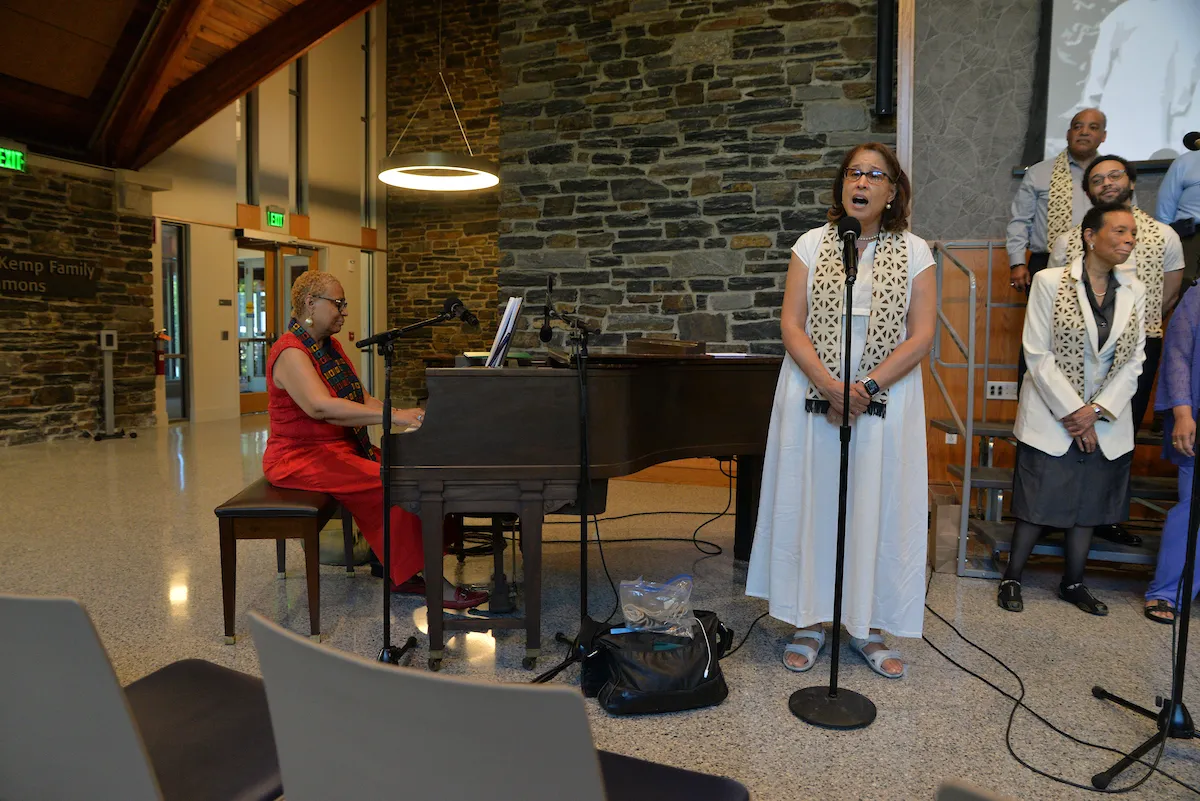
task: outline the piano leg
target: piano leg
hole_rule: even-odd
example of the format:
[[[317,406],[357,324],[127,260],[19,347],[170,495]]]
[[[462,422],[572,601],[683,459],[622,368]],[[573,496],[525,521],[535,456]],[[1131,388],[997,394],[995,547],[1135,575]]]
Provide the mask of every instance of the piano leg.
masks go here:
[[[734,560],[749,561],[757,519],[764,457],[760,455],[738,455],[737,462],[734,556]]]
[[[524,562],[524,617],[526,625],[526,655],[522,662],[524,669],[533,669],[540,654],[541,624],[542,542],[542,529],[544,510],[543,498],[540,489],[533,498],[522,498],[520,517]],[[526,489],[522,495],[530,494]]]
[[[513,611],[514,606],[510,598],[509,586],[505,572],[504,555],[506,544],[504,525],[504,517],[494,515],[491,519],[491,528],[494,556],[494,564],[493,587],[489,604],[489,612],[504,613]]]
[[[424,556],[424,575],[426,583],[427,619],[429,644],[428,649],[428,667],[434,671],[440,669],[444,647],[444,611],[442,607],[444,538],[443,531],[444,519],[443,504],[439,493],[422,494],[420,509]]]

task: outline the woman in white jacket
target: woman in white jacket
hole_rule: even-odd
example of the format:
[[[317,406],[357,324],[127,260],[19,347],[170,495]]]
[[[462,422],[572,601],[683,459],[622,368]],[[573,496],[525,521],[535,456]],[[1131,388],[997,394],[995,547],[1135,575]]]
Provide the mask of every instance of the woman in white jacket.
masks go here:
[[[1144,287],[1129,271],[1120,269],[1136,243],[1136,222],[1128,209],[1103,203],[1088,211],[1081,226],[1085,255],[1062,268],[1041,270],[1032,283],[1023,332],[1023,347],[1029,371],[1021,393],[1014,431],[1018,443],[1012,509],[1016,522],[1008,566],[998,592],[998,604],[1007,611],[1022,612],[1020,575],[1044,526],[1066,530],[1065,569],[1058,596],[1091,614],[1106,615],[1107,607],[1090,593],[1082,580],[1094,526],[1121,522],[1130,503],[1130,472],[1134,443],[1131,403],[1144,360]]]

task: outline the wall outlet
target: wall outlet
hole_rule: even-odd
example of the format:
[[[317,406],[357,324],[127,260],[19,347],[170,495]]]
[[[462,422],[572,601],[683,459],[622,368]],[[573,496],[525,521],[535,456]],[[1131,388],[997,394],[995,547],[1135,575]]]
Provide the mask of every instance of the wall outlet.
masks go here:
[[[958,441],[958,434],[954,433],[945,433],[945,444],[950,445],[956,445]]]
[[[988,381],[986,388],[986,397],[990,400],[1010,400],[1014,401],[1018,400],[1017,382],[1013,381]]]

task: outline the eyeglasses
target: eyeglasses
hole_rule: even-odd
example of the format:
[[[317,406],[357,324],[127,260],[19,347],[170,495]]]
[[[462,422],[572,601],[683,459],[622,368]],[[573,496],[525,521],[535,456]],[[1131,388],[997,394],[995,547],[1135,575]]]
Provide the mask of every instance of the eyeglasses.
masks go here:
[[[1122,176],[1126,175],[1126,170],[1120,169],[1111,171],[1105,174],[1098,174],[1091,176],[1089,180],[1091,186],[1096,187],[1100,186],[1108,181],[1117,182]]]
[[[345,298],[340,299],[336,299],[318,295],[313,297],[326,300],[335,306],[339,313],[344,313],[348,307],[348,302]]]
[[[878,170],[863,171],[855,168],[847,168],[844,173],[844,177],[850,181],[857,182],[864,174],[867,178],[869,183],[876,185],[883,183],[885,180],[892,181],[892,177],[885,172]]]

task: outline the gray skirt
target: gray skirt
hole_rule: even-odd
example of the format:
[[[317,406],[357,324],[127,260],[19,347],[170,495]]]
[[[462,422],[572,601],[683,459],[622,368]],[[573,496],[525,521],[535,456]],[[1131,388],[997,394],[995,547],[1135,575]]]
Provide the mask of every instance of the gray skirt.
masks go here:
[[[1127,519],[1131,499],[1130,476],[1133,452],[1129,452],[1113,460],[1108,460],[1098,447],[1092,454],[1083,453],[1073,441],[1068,452],[1059,457],[1052,456],[1024,443],[1018,442],[1011,509],[1011,514],[1018,519],[1029,523],[1057,528],[1086,527],[1119,523]]]

